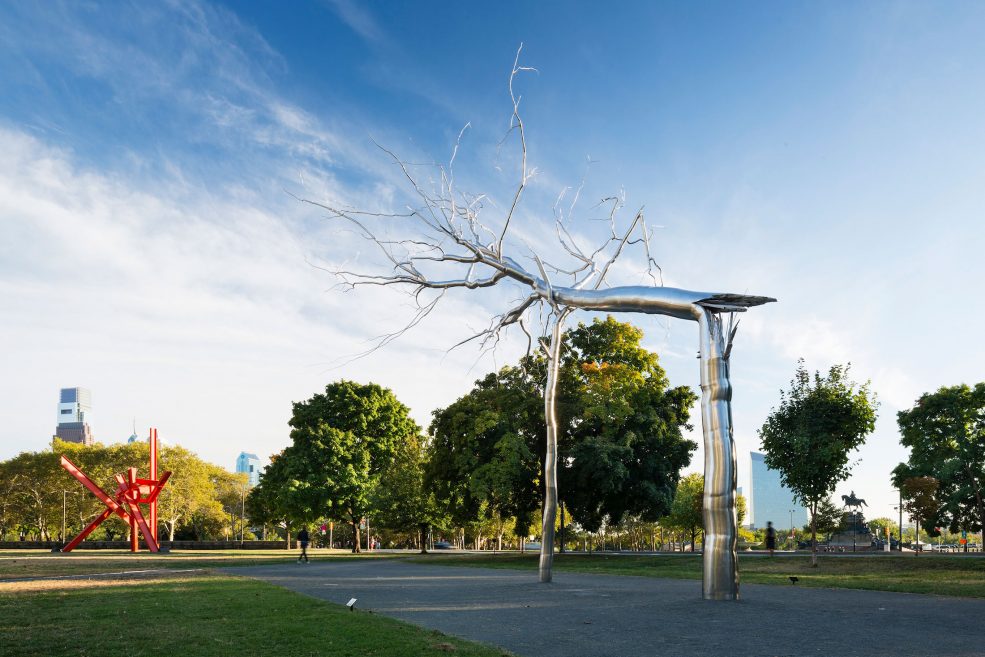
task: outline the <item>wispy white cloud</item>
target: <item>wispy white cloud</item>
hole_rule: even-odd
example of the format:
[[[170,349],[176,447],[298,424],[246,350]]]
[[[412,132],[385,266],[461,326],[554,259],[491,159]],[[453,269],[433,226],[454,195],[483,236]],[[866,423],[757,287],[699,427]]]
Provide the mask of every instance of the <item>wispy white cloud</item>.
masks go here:
[[[324,293],[334,280],[308,264],[309,240],[349,248],[345,239],[305,226],[301,208],[285,196],[277,208],[243,190],[210,189],[176,177],[151,185],[81,166],[70,152],[48,146],[25,133],[2,130],[0,134],[0,305],[6,309],[0,340],[5,345],[4,370],[32,373],[28,381],[4,377],[3,394],[25,409],[9,429],[26,442],[2,446],[5,455],[18,448],[41,448],[54,423],[50,403],[59,385],[87,385],[97,391],[97,430],[105,441],[124,437],[128,418],[136,414],[145,422],[163,421],[170,436],[218,462],[229,461],[240,445],[268,453],[285,445],[289,401],[304,398],[332,379],[344,376],[391,385],[424,424],[436,397],[449,402],[471,383],[475,349],[454,352],[445,358],[448,370],[439,374],[432,364],[470,329],[466,319],[486,314],[475,298],[450,298],[433,320],[384,351],[336,371],[330,364],[367,348],[366,338],[394,327],[406,311],[404,298],[379,290],[352,296]]]
[[[336,13],[343,22],[364,39],[373,44],[378,45],[384,42],[385,38],[384,32],[366,6],[349,0],[326,0],[326,4]]]

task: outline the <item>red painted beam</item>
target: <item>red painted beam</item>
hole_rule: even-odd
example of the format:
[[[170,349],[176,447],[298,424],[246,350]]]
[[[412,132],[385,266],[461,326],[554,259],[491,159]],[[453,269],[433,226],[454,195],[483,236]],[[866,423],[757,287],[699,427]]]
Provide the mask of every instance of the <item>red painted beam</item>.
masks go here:
[[[125,509],[108,495],[97,485],[88,478],[77,466],[64,456],[61,456],[60,461],[61,466],[87,488],[111,510],[125,520],[129,520],[129,516]]]
[[[139,540],[136,533],[138,527],[143,536],[150,552],[159,552],[159,547],[145,520],[137,502],[138,491],[128,487],[124,494],[123,500],[129,509],[131,520],[131,551],[136,552],[139,550]],[[122,473],[114,475],[121,486],[125,485]],[[131,481],[135,479],[135,468],[131,468],[129,473]]]
[[[61,552],[66,553],[70,552],[80,543],[99,525],[111,516],[113,512],[111,509],[107,508],[79,534],[69,543],[61,549]]]
[[[148,503],[155,505],[154,508],[156,508],[156,500],[172,473],[171,471],[165,471],[157,485],[148,498]]]

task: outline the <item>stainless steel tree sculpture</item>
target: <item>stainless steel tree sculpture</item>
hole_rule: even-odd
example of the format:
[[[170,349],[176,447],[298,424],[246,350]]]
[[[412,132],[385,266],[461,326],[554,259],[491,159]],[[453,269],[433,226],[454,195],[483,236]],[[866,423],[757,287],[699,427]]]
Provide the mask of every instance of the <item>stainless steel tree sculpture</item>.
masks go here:
[[[326,210],[331,218],[347,221],[360,235],[374,244],[392,271],[385,274],[364,274],[340,268],[334,272],[348,289],[363,285],[405,286],[416,302],[416,313],[405,327],[380,339],[379,348],[428,316],[447,291],[460,288],[475,290],[512,282],[525,290],[515,306],[493,318],[487,328],[462,342],[478,339],[486,347],[495,346],[505,328],[517,325],[533,343],[528,320],[535,309],[545,318],[537,342],[549,362],[544,401],[547,435],[542,535],[539,576],[541,582],[551,582],[557,502],[557,440],[559,431],[556,402],[562,330],[567,317],[576,310],[658,314],[697,322],[699,331],[702,428],[705,456],[703,598],[729,601],[738,597],[736,490],[736,463],[730,404],[729,354],[737,326],[733,313],[776,300],[762,296],[684,290],[662,286],[654,274],[660,271],[650,254],[650,234],[640,210],[625,231],[616,231],[616,213],[621,205],[620,199],[606,199],[610,235],[595,249],[582,248],[555,203],[554,213],[558,252],[575,264],[564,267],[550,263],[533,251],[524,255],[536,268],[525,267],[507,252],[509,231],[533,172],[528,170],[526,138],[513,83],[520,72],[533,69],[519,65],[519,51],[508,83],[513,106],[510,130],[517,133],[520,176],[507,209],[493,227],[479,220],[484,198],[460,193],[455,187],[453,171],[457,142],[448,166],[436,166],[436,176],[426,185],[412,172],[413,167],[383,148],[400,168],[417,201],[401,212],[360,211],[302,198],[298,200]],[[612,266],[630,247],[641,249],[653,286],[605,286]],[[412,233],[403,239],[392,240],[373,224],[387,220]]]

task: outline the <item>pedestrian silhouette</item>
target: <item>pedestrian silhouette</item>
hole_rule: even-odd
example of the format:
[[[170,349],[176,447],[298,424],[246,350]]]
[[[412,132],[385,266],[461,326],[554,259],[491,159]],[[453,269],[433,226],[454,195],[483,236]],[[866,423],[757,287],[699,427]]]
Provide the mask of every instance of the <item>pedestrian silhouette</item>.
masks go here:
[[[770,556],[773,556],[774,551],[776,548],[776,532],[771,521],[768,521],[766,531],[766,546]]]
[[[306,564],[309,561],[307,553],[307,549],[310,538],[306,527],[302,527],[301,531],[298,534],[297,538],[301,551],[298,561],[300,563],[302,558]]]

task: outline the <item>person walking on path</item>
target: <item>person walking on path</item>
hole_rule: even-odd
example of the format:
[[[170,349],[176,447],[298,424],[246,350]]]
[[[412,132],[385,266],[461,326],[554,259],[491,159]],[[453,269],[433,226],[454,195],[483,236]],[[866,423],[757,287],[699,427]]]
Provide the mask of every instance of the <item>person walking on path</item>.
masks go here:
[[[300,563],[303,559],[306,564],[309,561],[307,553],[307,548],[309,543],[310,537],[306,527],[303,527],[298,534],[297,538],[301,551],[298,561]]]
[[[766,531],[766,546],[770,556],[773,556],[776,545],[776,532],[771,521],[768,521]]]

